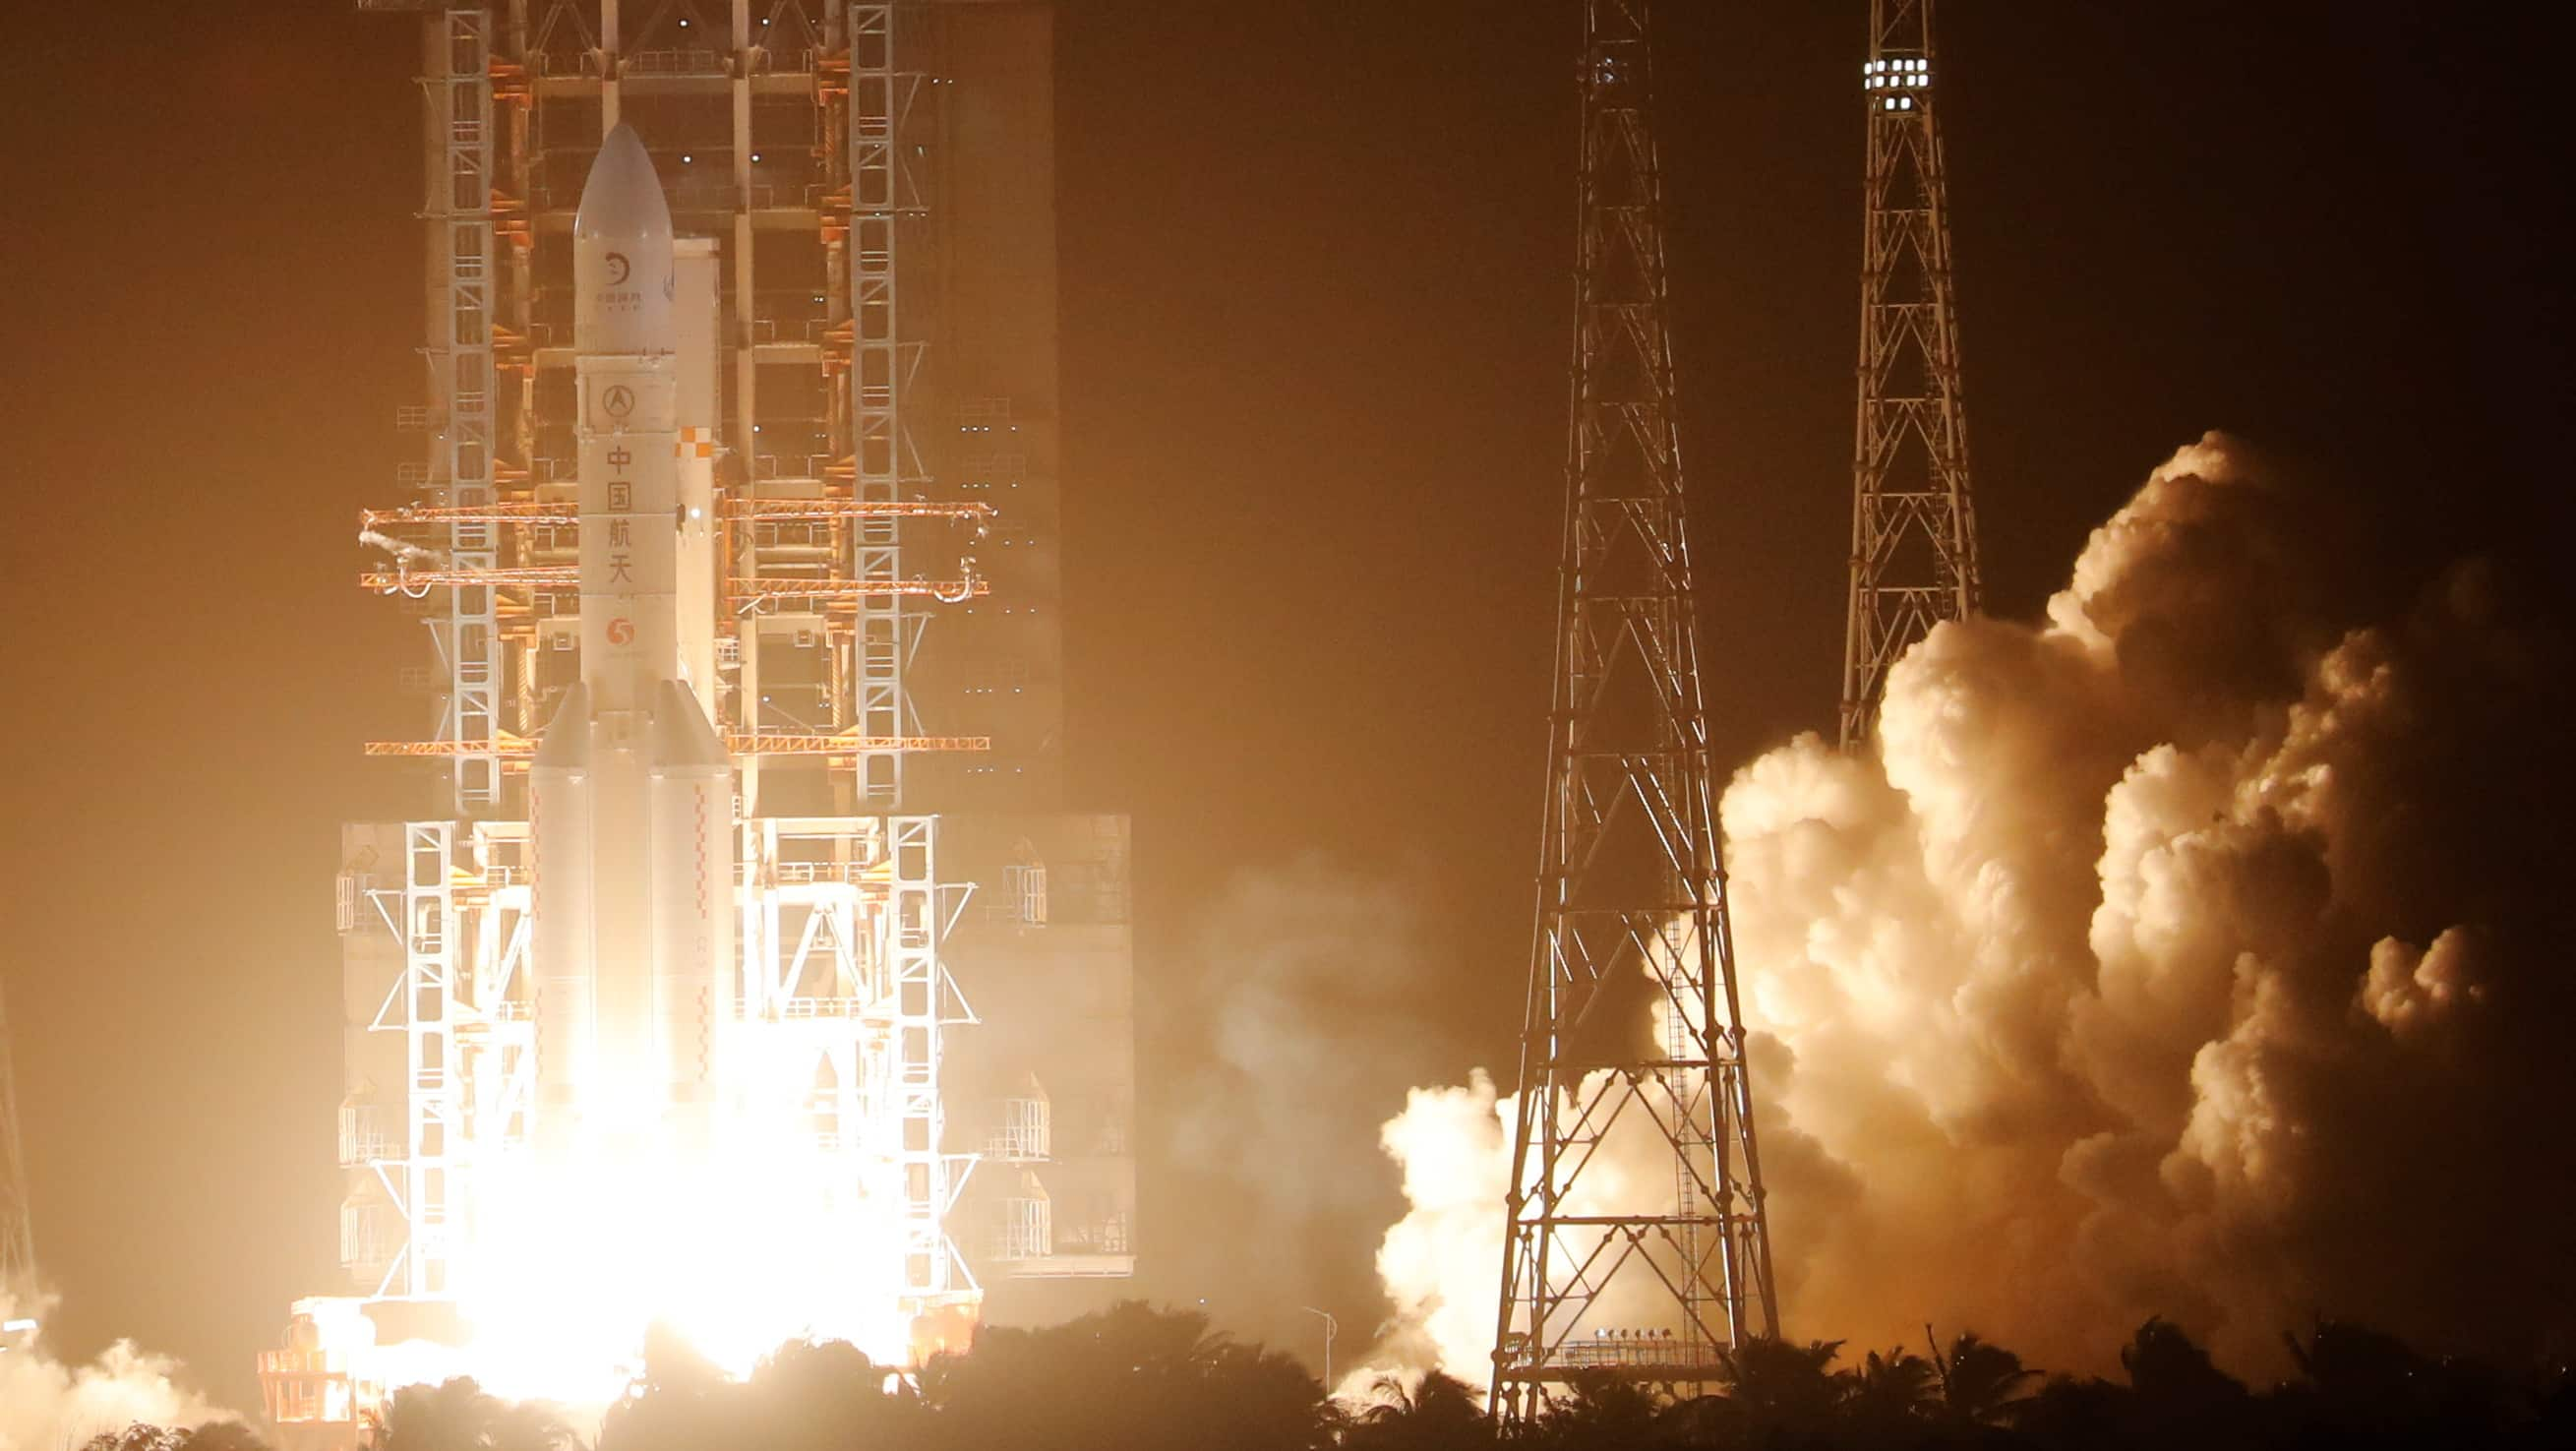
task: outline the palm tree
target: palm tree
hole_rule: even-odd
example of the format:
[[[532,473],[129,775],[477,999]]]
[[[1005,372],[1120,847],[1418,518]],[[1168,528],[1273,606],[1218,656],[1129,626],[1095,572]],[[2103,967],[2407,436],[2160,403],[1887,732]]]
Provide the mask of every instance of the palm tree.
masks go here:
[[[98,1432],[82,1443],[81,1451],[174,1451],[189,1433],[150,1423],[134,1422],[119,1430]]]
[[[1647,1442],[1658,1426],[1660,1407],[1654,1395],[1638,1382],[1604,1369],[1577,1372],[1563,1396],[1553,1402],[1535,1429],[1534,1438],[1542,1444],[1565,1451],[1628,1451]]]
[[[918,1442],[923,1409],[919,1397],[897,1371],[877,1365],[854,1346],[842,1341],[791,1341],[761,1360],[746,1385],[745,1410],[752,1422],[738,1439],[761,1446],[764,1451],[845,1451]]]
[[[1774,1337],[1755,1337],[1721,1354],[1722,1374],[1728,1398],[1739,1410],[1744,1434],[1755,1445],[1782,1437],[1803,1438],[1821,1435],[1832,1426],[1840,1389],[1829,1368],[1839,1351],[1841,1341],[1812,1341],[1802,1346]]]
[[[437,1385],[419,1384],[395,1390],[384,1412],[381,1429],[375,1443],[379,1451],[487,1451],[493,1444],[493,1423],[503,1404],[469,1377],[455,1377]]]
[[[1202,1312],[1152,1308],[1133,1301],[1044,1330],[987,1328],[966,1354],[938,1356],[919,1373],[920,1395],[936,1421],[936,1443],[961,1448],[1043,1447],[1048,1451],[1192,1451],[1215,1445],[1247,1451],[1310,1451],[1327,1443],[1333,1421],[1320,1386],[1291,1356],[1214,1334]]]
[[[1957,1336],[1947,1354],[1937,1362],[1941,1403],[1947,1418],[1961,1424],[1996,1426],[2009,1425],[2030,1398],[2032,1384],[2041,1378],[2038,1371],[2025,1367],[2016,1353],[1985,1341],[1971,1330]]]
[[[2473,1444],[2501,1439],[2504,1427],[2533,1413],[2545,1397],[2519,1392],[2483,1362],[2428,1357],[2391,1335],[2357,1324],[2319,1319],[2305,1344],[2286,1332],[2284,1338],[2300,1377],[2269,1398],[2281,1413],[2342,1436]]]
[[[2196,1411],[2232,1406],[2246,1399],[2246,1387],[2217,1368],[2208,1353],[2177,1326],[2152,1316],[2120,1352],[2121,1363],[2139,1397],[2175,1411]]]
[[[1941,1399],[1936,1387],[1939,1369],[1932,1361],[1896,1346],[1884,1353],[1869,1351],[1860,1365],[1837,1374],[1843,1415],[1862,1428],[1885,1435],[1897,1427],[1921,1420]]]
[[[1493,1444],[1495,1427],[1472,1386],[1457,1378],[1433,1370],[1408,1389],[1402,1376],[1381,1375],[1371,1382],[1371,1404],[1351,1416],[1341,1444],[1359,1451],[1444,1451]]]
[[[600,1437],[602,1451],[689,1451],[730,1440],[746,1414],[746,1389],[729,1380],[722,1370],[674,1331],[658,1324],[646,1332],[642,1371],[604,1417]],[[379,1451],[400,1451],[404,1448],[384,1447]]]

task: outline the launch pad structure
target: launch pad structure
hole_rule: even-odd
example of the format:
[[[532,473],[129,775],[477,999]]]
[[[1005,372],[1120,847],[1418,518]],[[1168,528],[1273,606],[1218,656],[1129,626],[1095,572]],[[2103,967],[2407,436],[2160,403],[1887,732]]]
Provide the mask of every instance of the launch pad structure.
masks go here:
[[[347,1445],[382,1386],[319,1323],[354,1307],[385,1341],[440,1335],[480,1275],[492,1173],[526,1151],[536,1116],[539,959],[528,777],[539,737],[584,676],[571,224],[592,156],[620,122],[641,135],[676,228],[683,477],[712,501],[712,567],[680,579],[680,608],[706,624],[707,660],[689,672],[733,769],[731,988],[720,1017],[730,1053],[805,1085],[792,1117],[800,1145],[837,1166],[886,1246],[915,1352],[955,1340],[977,1321],[1080,1310],[1134,1271],[1127,820],[1063,810],[1051,8],[1044,0],[521,0],[473,5],[357,0],[358,11],[409,14],[422,33],[426,399],[395,420],[423,444],[359,521],[375,560],[357,582],[417,617],[433,648],[399,679],[421,697],[422,734],[366,749],[431,767],[436,798],[417,818],[346,826],[337,894],[347,1021],[338,1294],[317,1298],[261,1368],[269,1415],[296,1445]]]

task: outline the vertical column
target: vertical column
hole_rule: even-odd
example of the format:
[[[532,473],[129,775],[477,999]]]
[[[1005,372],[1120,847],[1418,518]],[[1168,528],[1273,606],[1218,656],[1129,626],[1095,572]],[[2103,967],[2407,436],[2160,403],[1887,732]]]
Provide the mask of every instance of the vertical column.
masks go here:
[[[935,851],[939,817],[900,817],[887,821],[893,883],[887,911],[888,952],[896,1001],[895,1086],[903,1192],[905,1292],[912,1297],[933,1297],[972,1287],[945,1223],[969,1156],[951,1156],[946,1150],[942,1082],[947,1005],[952,997],[943,954],[945,925]]]
[[[480,7],[448,10],[442,18],[441,71],[435,82],[442,98],[441,190],[437,201],[444,222],[446,273],[437,352],[448,409],[441,447],[449,504],[461,509],[489,508],[493,497],[494,422],[492,321],[495,268],[492,207],[492,86],[487,13]],[[497,738],[503,675],[494,593],[488,585],[463,585],[451,591],[447,631],[450,738],[465,745],[453,764],[453,796],[459,816],[484,815],[500,802],[501,766],[490,745]],[[460,570],[490,570],[498,564],[496,526],[487,518],[449,524],[451,566]]]
[[[407,823],[404,905],[406,968],[403,981],[403,1015],[409,1076],[405,1096],[406,1138],[400,1193],[409,1236],[399,1266],[400,1294],[421,1298],[446,1291],[451,1201],[451,1137],[460,1123],[454,1004],[458,931],[453,894],[453,823],[440,821]]]
[[[909,446],[902,409],[910,369],[898,301],[898,222],[906,201],[907,175],[898,136],[914,79],[898,69],[898,5],[884,3],[849,6],[850,47],[849,160],[852,184],[848,252],[853,337],[850,376],[855,498],[865,503],[898,501]],[[904,690],[908,627],[905,600],[895,595],[870,595],[858,600],[851,687],[853,724],[863,736],[892,737],[906,734],[911,714]],[[870,581],[902,579],[899,526],[891,516],[864,516],[853,523],[850,577]],[[902,797],[903,758],[898,751],[865,752],[855,759],[857,810],[890,810]]]

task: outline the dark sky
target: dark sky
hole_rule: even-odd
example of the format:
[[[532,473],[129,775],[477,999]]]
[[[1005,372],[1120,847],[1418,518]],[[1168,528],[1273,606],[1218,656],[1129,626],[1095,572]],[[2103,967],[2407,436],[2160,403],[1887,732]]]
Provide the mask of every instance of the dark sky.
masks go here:
[[[1314,1086],[1314,1126],[1347,1151],[1310,1172],[1355,1186],[1343,1208],[1255,1233],[1203,1162],[1148,1159],[1145,1290],[1210,1302],[1245,1332],[1309,1340],[1299,1303],[1336,1308],[1352,1338],[1376,1315],[1368,1258],[1394,1204],[1372,1132],[1410,1084],[1507,1062],[1523,984],[1559,496],[1573,157],[1570,4],[1425,0],[1243,5],[1067,0],[1059,38],[1068,571],[1075,794],[1136,816],[1146,1146],[1193,1109],[1234,922],[1244,882],[1336,882],[1395,911],[1400,1050]],[[238,1403],[290,1297],[330,1275],[338,990],[329,908],[338,819],[398,811],[401,789],[356,743],[407,729],[392,673],[417,657],[412,625],[349,588],[355,508],[394,497],[395,407],[418,397],[413,28],[316,3],[51,5],[13,16],[0,67],[7,219],[0,221],[0,419],[14,522],[0,537],[9,798],[0,927],[40,1248],[74,1351],[123,1333],[182,1355]],[[2576,51],[2576,24],[2500,6],[2179,0],[2153,7],[1953,0],[1943,10],[1950,159],[1975,461],[1992,607],[2030,614],[2093,526],[2175,445],[2221,426],[2328,482],[2391,601],[2458,553],[2498,552],[2535,573],[2570,521],[2558,438],[2570,391],[2563,103],[2549,64]],[[1831,719],[1840,650],[1858,234],[1858,0],[1663,6],[1676,320],[1714,731],[1727,763]]]

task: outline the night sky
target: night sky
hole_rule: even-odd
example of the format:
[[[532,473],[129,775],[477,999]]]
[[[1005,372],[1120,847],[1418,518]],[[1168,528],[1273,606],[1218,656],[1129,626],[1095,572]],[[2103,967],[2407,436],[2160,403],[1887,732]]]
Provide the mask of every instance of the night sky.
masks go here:
[[[1219,5],[1066,0],[1058,33],[1071,772],[1075,805],[1135,814],[1146,1295],[1207,1300],[1226,1327],[1307,1346],[1306,1304],[1339,1312],[1349,1350],[1377,1314],[1369,1255],[1399,1206],[1374,1133],[1410,1085],[1508,1065],[1521,1006],[1551,640],[1572,222],[1572,6],[1535,0]],[[66,1300],[53,1330],[73,1354],[122,1334],[175,1353],[238,1405],[293,1296],[333,1283],[339,965],[329,906],[339,820],[400,813],[400,771],[359,757],[361,740],[417,732],[394,672],[423,658],[413,625],[353,588],[355,510],[397,501],[395,407],[419,399],[415,29],[338,3],[144,4],[13,12],[0,60],[8,216],[0,224],[0,422],[14,522],[0,538],[9,802],[0,932],[42,1266]],[[2576,54],[2576,23],[2501,6],[2180,0],[2154,7],[1953,0],[1942,11],[1949,158],[1976,484],[1991,609],[2031,615],[2091,529],[2175,446],[2223,427],[2322,483],[2377,599],[2402,602],[2445,560],[2483,552],[2547,587],[2570,521],[2561,438],[2570,390],[2563,59]],[[1709,701],[1722,763],[1832,722],[1842,636],[1859,219],[1861,6],[1764,0],[1661,7],[1672,269]],[[1371,938],[1384,1051],[1333,1067],[1296,1142],[1246,1137],[1206,1154],[1206,1028],[1243,954],[1300,925]],[[1220,1160],[1307,1153],[1310,1140],[1344,1147],[1304,1172],[1338,1188],[1308,1213],[1268,1215]],[[1278,883],[1311,914],[1244,907]]]

